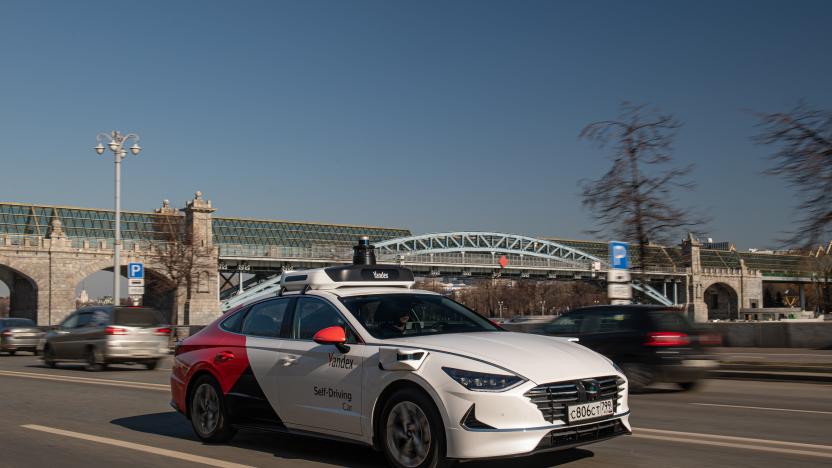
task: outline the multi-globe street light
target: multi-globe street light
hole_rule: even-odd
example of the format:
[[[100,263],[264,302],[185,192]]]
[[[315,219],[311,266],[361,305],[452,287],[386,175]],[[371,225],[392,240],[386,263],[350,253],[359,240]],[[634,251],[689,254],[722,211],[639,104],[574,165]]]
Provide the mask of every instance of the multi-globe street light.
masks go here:
[[[104,133],[99,133],[96,137],[98,144],[94,149],[98,155],[103,155],[107,148],[114,154],[115,168],[115,226],[113,279],[113,302],[114,306],[120,305],[121,251],[120,212],[121,162],[127,155],[127,151],[124,147],[128,140],[133,140],[134,144],[128,150],[134,155],[138,155],[142,149],[139,145],[139,135],[132,133],[123,136],[120,132],[114,130],[110,134]],[[109,140],[106,149],[102,141],[104,140]]]

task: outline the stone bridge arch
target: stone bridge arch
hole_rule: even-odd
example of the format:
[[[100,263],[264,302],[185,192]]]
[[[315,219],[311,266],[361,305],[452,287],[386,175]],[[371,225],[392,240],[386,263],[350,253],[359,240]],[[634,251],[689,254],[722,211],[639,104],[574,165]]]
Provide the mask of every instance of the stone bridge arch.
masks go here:
[[[8,287],[10,296],[9,317],[29,318],[37,322],[38,316],[39,295],[42,290],[43,278],[39,278],[40,272],[26,263],[12,258],[0,257],[0,280]]]
[[[180,298],[181,292],[177,284],[154,263],[142,258],[129,258],[121,267],[120,276],[127,278],[127,264],[131,261],[138,261],[145,264],[145,293],[143,297],[143,305],[155,308],[162,312],[168,323],[172,323],[178,311],[181,302]],[[78,268],[77,272],[70,281],[74,289],[77,289],[78,285],[92,274],[101,271],[113,272],[113,264],[112,259],[104,259],[88,263]],[[127,290],[122,288],[121,298],[127,297]]]
[[[740,303],[739,284],[731,284],[735,281],[715,280],[704,284],[703,293],[703,299],[707,307],[708,313],[707,318],[710,320],[718,319],[720,320],[735,319],[739,317]]]

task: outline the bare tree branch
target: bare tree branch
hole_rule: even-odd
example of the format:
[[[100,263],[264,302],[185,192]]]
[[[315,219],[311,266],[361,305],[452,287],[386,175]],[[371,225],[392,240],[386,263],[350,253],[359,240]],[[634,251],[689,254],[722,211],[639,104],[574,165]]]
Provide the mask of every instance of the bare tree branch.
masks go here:
[[[766,174],[782,177],[796,189],[800,201],[797,206],[796,226],[788,230],[790,234],[788,238],[782,240],[785,245],[807,248],[813,247],[832,236],[832,111],[816,110],[801,104],[786,113],[755,113],[759,121],[760,133],[753,138],[758,143],[774,147],[775,151],[770,157],[773,166],[766,170]]]
[[[657,167],[672,161],[672,145],[675,133],[682,125],[672,116],[645,111],[645,106],[624,103],[619,120],[607,120],[589,124],[580,132],[580,138],[596,142],[603,148],[610,144],[614,145],[611,168],[599,179],[581,182],[583,205],[591,211],[599,227],[590,233],[604,234],[636,244],[640,247],[640,264],[635,267],[643,269],[649,243],[669,242],[673,236],[681,237],[683,228],[698,233],[706,220],[702,217],[694,216],[691,211],[674,206],[672,195],[675,190],[692,190],[695,184],[685,179],[693,169],[693,165],[665,170]]]

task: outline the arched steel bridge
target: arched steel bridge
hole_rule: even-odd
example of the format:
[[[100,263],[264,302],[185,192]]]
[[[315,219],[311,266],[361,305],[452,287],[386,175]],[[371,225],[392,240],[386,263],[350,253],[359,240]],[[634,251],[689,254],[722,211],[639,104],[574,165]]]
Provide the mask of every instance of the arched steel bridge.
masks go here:
[[[536,266],[548,269],[566,269],[595,270],[606,269],[607,262],[586,252],[552,241],[506,233],[465,231],[427,234],[393,239],[376,243],[377,255],[381,261],[393,261],[406,264],[413,263],[450,263],[471,265],[498,266],[499,256],[508,255],[524,258],[530,257],[539,260],[523,266]],[[470,254],[468,260],[460,261],[466,254]]]

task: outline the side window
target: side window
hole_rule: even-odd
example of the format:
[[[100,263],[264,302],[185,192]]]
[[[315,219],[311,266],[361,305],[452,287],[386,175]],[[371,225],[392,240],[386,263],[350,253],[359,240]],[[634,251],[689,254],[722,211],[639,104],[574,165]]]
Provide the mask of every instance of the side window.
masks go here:
[[[243,321],[248,310],[244,309],[234,313],[227,318],[221,322],[221,328],[227,331],[237,333],[241,333]]]
[[[291,299],[278,299],[260,303],[253,306],[245,317],[242,327],[242,333],[248,335],[267,337],[279,337],[286,312]]]
[[[291,337],[295,339],[304,340],[312,340],[315,334],[322,329],[333,326],[340,326],[345,328],[348,343],[353,343],[357,342],[355,334],[350,329],[341,315],[336,308],[320,299],[305,297],[300,297],[296,306],[291,330]]]
[[[597,333],[608,333],[632,330],[636,328],[633,313],[620,310],[605,310],[598,313],[597,316],[598,321],[597,328]]]
[[[95,310],[93,313],[93,321],[92,326],[99,326],[108,325],[110,322],[110,317],[109,313],[105,310]]]
[[[71,315],[63,321],[60,325],[61,328],[70,329],[77,327],[79,314],[76,313]]]
[[[94,314],[91,310],[78,314],[78,319],[77,323],[76,328],[80,328],[87,327],[93,325],[94,321]]]
[[[585,318],[584,314],[572,314],[563,315],[551,323],[545,328],[545,332],[556,334],[578,334],[581,330],[581,325]]]

